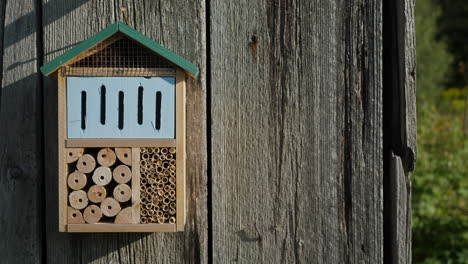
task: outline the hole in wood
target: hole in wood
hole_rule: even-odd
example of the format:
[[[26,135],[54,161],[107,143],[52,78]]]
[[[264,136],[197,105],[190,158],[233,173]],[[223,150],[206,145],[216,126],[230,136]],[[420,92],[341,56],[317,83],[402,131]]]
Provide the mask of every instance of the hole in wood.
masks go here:
[[[106,117],[105,113],[106,105],[106,88],[103,84],[101,87],[101,93],[100,104],[101,102],[100,108],[100,121],[102,125],[105,125]]]
[[[99,192],[98,191],[96,195],[99,197],[103,196],[101,195],[103,194]]]
[[[160,130],[161,124],[161,104],[162,96],[161,92],[158,91],[156,94],[156,103],[155,124],[155,128],[158,130]]]
[[[70,157],[74,155],[72,154],[74,153],[70,152],[68,153]]]
[[[127,158],[128,156],[127,152],[126,154],[125,152],[124,157]]]
[[[119,94],[119,102],[118,111],[118,127],[121,131],[123,129],[124,123],[124,95],[123,91],[120,91]]]
[[[88,164],[86,162],[82,162],[83,166],[86,166]]]
[[[112,206],[108,206],[108,209],[111,210],[112,208]]]
[[[80,203],[84,201],[80,198],[79,200],[78,198],[78,202],[80,202]]]
[[[105,178],[105,177],[101,175],[100,178],[102,180],[106,179]]]
[[[82,91],[81,94],[81,129],[84,130],[86,129],[86,96],[87,96],[85,91]]]
[[[77,179],[74,180],[76,184],[77,183],[80,181]]]
[[[138,109],[137,116],[138,124],[141,125],[142,125],[143,121],[143,87],[141,86],[139,86],[138,91]]]
[[[72,213],[72,217],[74,218],[78,215],[76,213]]]

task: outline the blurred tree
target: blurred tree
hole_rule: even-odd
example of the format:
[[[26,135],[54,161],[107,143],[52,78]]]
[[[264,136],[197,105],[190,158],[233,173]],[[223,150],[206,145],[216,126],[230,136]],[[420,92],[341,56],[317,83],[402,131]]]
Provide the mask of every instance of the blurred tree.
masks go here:
[[[437,34],[438,38],[446,42],[448,46],[448,50],[453,56],[452,68],[449,75],[449,85],[459,87],[464,87],[468,85],[468,5],[468,1],[464,0],[438,0],[442,10],[441,16],[438,19],[440,30]]]
[[[412,178],[413,188],[413,263],[446,263],[453,264],[468,263],[468,143],[464,136],[461,121],[465,104],[466,89],[448,89],[448,84],[464,84],[465,80],[453,81],[459,78],[453,73],[452,62],[452,53],[455,61],[464,59],[458,54],[447,47],[444,41],[449,41],[448,47],[459,41],[447,40],[446,35],[456,29],[455,25],[447,26],[453,22],[444,21],[445,26],[439,27],[437,21],[447,20],[452,15],[442,14],[439,4],[446,4],[429,0],[417,0],[416,5],[417,57],[418,81],[417,85],[418,109],[418,159],[415,173]],[[468,38],[468,16],[464,25],[466,29],[458,28],[459,32],[467,30],[463,38]],[[455,6],[454,2],[462,3],[462,1],[450,1]],[[468,7],[468,2],[461,5]],[[460,9],[458,14],[464,14]]]

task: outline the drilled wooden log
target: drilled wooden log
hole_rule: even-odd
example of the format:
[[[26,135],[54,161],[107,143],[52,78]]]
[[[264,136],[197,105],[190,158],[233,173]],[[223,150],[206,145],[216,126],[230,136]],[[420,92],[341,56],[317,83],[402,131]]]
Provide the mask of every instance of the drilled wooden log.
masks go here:
[[[86,192],[85,192],[81,190],[77,190],[79,191],[74,191],[70,193],[69,198],[69,202],[70,206],[76,209],[81,209],[85,208],[88,204],[88,198]]]
[[[77,165],[76,165],[78,170],[84,173],[88,173],[92,172],[95,168],[96,167],[96,163],[95,158],[88,154],[85,154],[78,159]]]
[[[67,223],[70,224],[84,224],[85,222],[82,213],[78,210],[71,207],[68,207],[67,214]]]
[[[72,163],[78,160],[84,153],[84,148],[68,148],[66,149],[67,153],[66,162],[68,163]]]
[[[108,167],[112,166],[116,161],[116,155],[114,151],[112,149],[108,148],[104,148],[99,151],[97,155],[97,160],[99,164],[103,166]]]
[[[115,216],[120,212],[121,208],[120,204],[114,199],[109,197],[110,198],[107,198],[103,201],[102,202],[100,206],[102,213],[106,216],[111,217]]]
[[[131,224],[138,223],[139,221],[139,216],[135,208],[131,207],[128,207],[121,210],[116,217],[114,223],[119,224]]]
[[[116,186],[113,191],[113,198],[119,202],[126,202],[130,200],[132,195],[132,191],[130,187],[126,184],[120,184]]]
[[[79,171],[75,171],[68,176],[68,178],[67,182],[69,187],[74,190],[79,190],[85,187],[87,182],[87,176],[83,173]]]
[[[130,168],[128,166],[124,165],[118,165],[113,171],[113,176],[114,180],[118,183],[126,183],[130,181],[132,176],[132,172]]]
[[[100,222],[99,221],[102,217],[102,212],[100,208],[98,206],[94,205],[90,205],[84,210],[83,217],[86,222],[91,224],[96,223]]]
[[[98,167],[94,172],[92,177],[93,181],[96,185],[103,186],[109,184],[112,179],[112,174],[110,168],[102,166],[100,167]]]
[[[122,163],[126,165],[131,166],[132,162],[131,148],[115,148],[115,153],[117,157]]]
[[[90,201],[94,203],[99,203],[103,201],[106,198],[107,192],[106,188],[104,186],[94,185],[90,187],[87,194]]]

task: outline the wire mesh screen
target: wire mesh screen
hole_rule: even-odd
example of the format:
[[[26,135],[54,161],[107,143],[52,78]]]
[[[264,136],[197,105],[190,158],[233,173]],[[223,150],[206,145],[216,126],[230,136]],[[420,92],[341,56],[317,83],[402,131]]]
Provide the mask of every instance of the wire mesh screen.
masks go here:
[[[68,75],[72,75],[109,76],[151,76],[156,72],[174,72],[175,68],[172,63],[145,47],[126,37],[120,34],[116,34],[110,38],[98,44],[91,49],[83,53],[78,57],[76,62],[73,63],[66,68]]]

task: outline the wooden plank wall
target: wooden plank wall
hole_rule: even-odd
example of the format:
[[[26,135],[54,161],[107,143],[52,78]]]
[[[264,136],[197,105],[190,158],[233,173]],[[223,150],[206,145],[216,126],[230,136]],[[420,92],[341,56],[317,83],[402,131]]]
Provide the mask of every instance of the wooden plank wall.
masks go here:
[[[382,193],[383,171],[382,128],[382,43],[381,39],[382,11],[378,1],[242,1],[230,2],[215,0],[211,7],[212,24],[211,65],[212,72],[213,200],[213,263],[224,263],[249,259],[254,263],[383,263],[383,200]]]
[[[42,232],[43,212],[43,198],[42,143],[42,92],[41,76],[37,73],[39,52],[37,48],[38,38],[38,15],[34,0],[22,1],[0,1],[0,20],[2,24],[2,67],[0,99],[0,202],[1,207],[0,220],[0,233],[2,237],[0,241],[0,250],[2,254],[0,262],[5,263],[34,263],[41,260],[43,240]]]
[[[275,0],[235,1],[208,0],[168,1],[124,0],[60,0],[24,1],[0,0],[0,37],[0,49],[3,60],[0,100],[0,197],[1,204],[0,231],[11,239],[0,241],[5,263],[368,263],[410,263],[409,172],[414,168],[415,146],[414,34],[413,0],[384,1],[366,0],[342,1]],[[198,65],[201,70],[200,78],[187,82],[187,225],[184,233],[66,234],[57,232],[57,120],[55,80],[37,75],[37,63],[47,62],[115,21],[124,21],[119,7],[126,7],[132,27]],[[389,60],[388,53],[399,60]],[[399,72],[399,78],[390,72]]]

